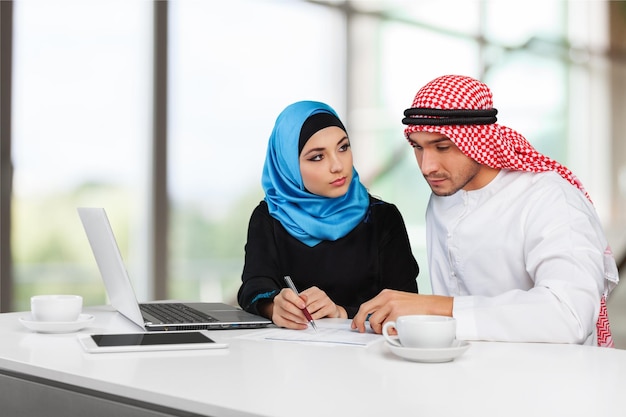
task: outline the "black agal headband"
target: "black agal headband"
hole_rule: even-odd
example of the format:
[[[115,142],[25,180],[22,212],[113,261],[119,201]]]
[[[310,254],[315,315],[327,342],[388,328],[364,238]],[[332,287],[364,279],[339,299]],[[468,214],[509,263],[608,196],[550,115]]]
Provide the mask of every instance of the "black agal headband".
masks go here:
[[[449,110],[428,108],[409,108],[404,111],[405,118],[401,122],[406,125],[427,125],[431,126],[450,125],[481,125],[494,124],[497,120],[496,115],[498,110],[494,108],[485,110],[463,109],[453,109]]]

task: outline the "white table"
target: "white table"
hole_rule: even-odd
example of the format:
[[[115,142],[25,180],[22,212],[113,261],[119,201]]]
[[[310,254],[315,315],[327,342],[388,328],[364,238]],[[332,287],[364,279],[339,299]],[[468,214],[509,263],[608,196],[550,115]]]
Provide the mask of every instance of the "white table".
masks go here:
[[[73,334],[39,334],[24,328],[17,319],[29,313],[7,313],[0,317],[0,415],[15,416],[179,416],[381,416],[625,416],[626,408],[621,402],[626,390],[626,351],[573,345],[527,344],[475,342],[464,355],[452,362],[435,364],[409,362],[393,355],[382,340],[368,347],[315,345],[290,342],[246,340],[234,337],[250,330],[214,331],[214,340],[229,342],[230,348],[208,351],[147,352],[103,354],[84,353]],[[107,306],[85,309],[97,319],[84,332],[129,332],[139,330]]]

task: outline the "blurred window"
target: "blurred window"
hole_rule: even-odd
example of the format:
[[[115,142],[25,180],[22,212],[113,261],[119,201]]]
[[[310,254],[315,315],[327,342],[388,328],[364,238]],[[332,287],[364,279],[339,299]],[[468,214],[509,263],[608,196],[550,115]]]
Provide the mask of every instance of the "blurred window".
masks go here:
[[[140,232],[145,211],[147,175],[150,164],[151,106],[151,42],[152,8],[149,2],[116,0],[103,2],[30,0],[15,2],[14,11],[13,127],[12,140],[14,172],[12,220],[12,244],[14,260],[14,309],[29,309],[29,297],[34,294],[67,292],[83,294],[87,305],[105,302],[104,290],[76,210],[76,206],[104,206],[107,210],[132,275],[142,276],[136,260],[142,254],[145,240]],[[137,284],[139,293],[143,284],[139,278]]]
[[[168,152],[169,194],[171,201],[170,236],[170,286],[173,298],[198,298],[236,303],[234,296],[240,283],[248,221],[253,209],[263,197],[260,182],[267,144],[276,116],[290,103],[305,99],[327,102],[341,114],[345,114],[345,31],[342,17],[337,10],[301,2],[234,0],[226,2],[179,1],[170,3],[170,67]]]
[[[76,211],[77,205],[106,207],[139,299],[150,298],[149,254],[152,166],[166,172],[170,212],[168,236],[168,298],[234,302],[240,280],[249,215],[263,197],[260,180],[268,139],[277,115],[287,104],[304,99],[324,101],[334,107],[345,122],[352,139],[356,167],[371,193],[397,205],[403,214],[420,268],[420,291],[430,292],[423,220],[430,191],[403,136],[402,112],[409,107],[418,88],[438,75],[456,73],[481,78],[491,86],[500,122],[519,131],[539,150],[569,166],[585,184],[604,219],[608,219],[611,197],[609,154],[607,68],[601,54],[584,53],[588,41],[598,52],[607,44],[600,34],[605,26],[601,2],[543,1],[540,14],[534,5],[486,1],[446,0],[434,2],[381,1],[181,0],[168,2],[168,78],[167,161],[152,161],[153,115],[153,3],[140,0],[109,0],[105,2],[24,0],[14,6],[13,135],[14,191],[13,200],[14,309],[27,310],[30,295],[47,292],[83,293],[86,305],[105,303],[103,286]]]

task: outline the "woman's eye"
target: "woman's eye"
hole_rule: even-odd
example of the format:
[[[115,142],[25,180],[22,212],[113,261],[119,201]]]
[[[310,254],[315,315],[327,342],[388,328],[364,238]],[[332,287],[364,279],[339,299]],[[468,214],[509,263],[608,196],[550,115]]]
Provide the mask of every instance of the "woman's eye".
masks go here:
[[[349,147],[350,149],[350,144],[346,144],[342,145],[340,148],[339,147],[340,151],[344,151],[348,150]]]
[[[323,156],[320,154],[316,154],[318,155],[315,155],[308,159],[310,161],[318,161],[322,160]]]

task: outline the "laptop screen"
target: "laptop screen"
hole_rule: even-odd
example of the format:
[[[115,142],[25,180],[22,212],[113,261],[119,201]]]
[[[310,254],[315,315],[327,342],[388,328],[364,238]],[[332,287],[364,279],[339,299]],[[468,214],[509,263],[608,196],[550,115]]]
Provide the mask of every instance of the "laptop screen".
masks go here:
[[[132,286],[107,215],[103,208],[78,208],[78,212],[82,222],[99,269],[109,298],[112,306],[122,314],[140,327],[144,328],[144,322],[138,304],[134,290]]]

